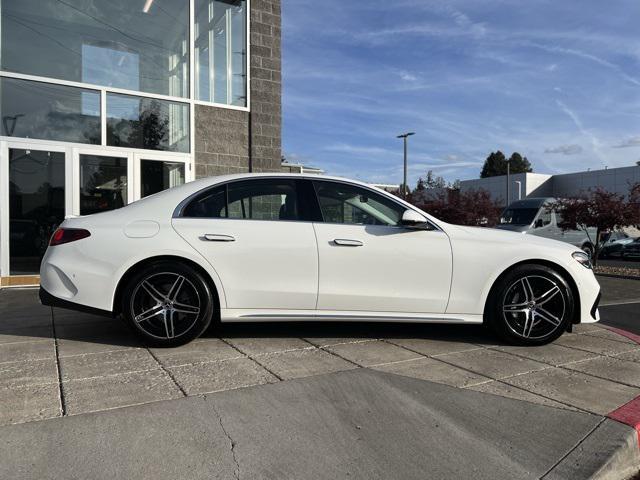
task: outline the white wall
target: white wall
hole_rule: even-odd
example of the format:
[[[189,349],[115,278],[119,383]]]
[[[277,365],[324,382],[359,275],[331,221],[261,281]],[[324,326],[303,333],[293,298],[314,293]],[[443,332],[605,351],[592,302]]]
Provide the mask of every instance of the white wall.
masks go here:
[[[510,201],[518,200],[518,187],[516,181],[522,181],[522,198],[531,197],[560,197],[575,196],[599,187],[609,191],[625,195],[629,193],[629,186],[640,182],[640,166],[624,167],[556,175],[549,175],[532,173],[511,175],[511,184]],[[506,196],[506,176],[500,176],[482,179],[466,180],[461,182],[461,191],[484,189],[490,192],[493,199],[503,203]]]
[[[576,195],[583,192],[600,187],[608,191],[624,195],[628,194],[630,185],[640,182],[640,166],[627,167],[588,171],[569,174],[557,175],[553,176],[553,195],[559,197]]]
[[[551,175],[528,173],[510,175],[510,199],[509,203],[518,199],[519,190],[517,182],[521,182],[521,198],[525,198],[529,196],[543,197],[550,196],[552,191],[550,183]],[[507,183],[506,176],[488,177],[487,178],[461,181],[461,192],[483,189],[488,191],[493,199],[498,201],[504,203],[506,197]]]

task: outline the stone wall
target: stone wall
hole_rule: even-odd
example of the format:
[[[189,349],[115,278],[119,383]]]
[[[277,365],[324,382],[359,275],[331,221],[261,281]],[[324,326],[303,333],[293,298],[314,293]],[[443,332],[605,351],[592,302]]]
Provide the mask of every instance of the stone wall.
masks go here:
[[[226,174],[252,171],[258,172],[281,171],[281,127],[282,119],[281,96],[281,5],[280,0],[251,0],[250,25],[250,112],[199,105],[195,105],[195,158],[196,178]]]

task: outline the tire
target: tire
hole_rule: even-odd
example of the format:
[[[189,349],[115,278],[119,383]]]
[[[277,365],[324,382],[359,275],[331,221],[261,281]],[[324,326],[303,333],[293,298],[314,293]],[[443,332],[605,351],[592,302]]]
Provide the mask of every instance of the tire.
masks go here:
[[[542,345],[552,342],[564,333],[572,320],[575,309],[575,300],[571,289],[564,278],[556,271],[544,265],[526,264],[515,268],[499,279],[492,289],[486,308],[487,321],[497,335],[508,343],[518,345]]]
[[[176,262],[161,261],[153,264],[135,273],[126,284],[122,301],[123,318],[148,345],[160,347],[175,347],[188,343],[201,335],[207,328],[211,322],[214,306],[213,296],[207,281],[198,271],[187,265]]]
[[[588,254],[591,260],[592,259],[593,261],[594,253],[595,253],[594,248],[591,244],[584,244],[581,248],[581,250]]]

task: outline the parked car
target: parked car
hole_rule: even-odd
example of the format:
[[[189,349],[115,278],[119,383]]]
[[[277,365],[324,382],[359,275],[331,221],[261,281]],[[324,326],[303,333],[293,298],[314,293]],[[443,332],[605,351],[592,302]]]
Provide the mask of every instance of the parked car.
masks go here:
[[[564,231],[557,225],[561,221],[559,212],[553,209],[556,199],[552,197],[545,197],[541,198],[529,198],[513,202],[502,212],[500,222],[495,228],[553,239],[573,245],[581,249],[592,257],[595,251],[594,243],[596,236],[596,229],[590,227],[587,231],[574,229]]]
[[[625,245],[631,243],[635,240],[622,231],[614,231],[609,233],[604,234],[600,244],[599,257],[604,258],[619,257],[621,256]]]
[[[636,258],[640,258],[640,238],[637,238],[631,242],[624,245],[621,252],[621,258],[626,259]]]
[[[437,219],[393,195],[356,181],[302,174],[245,174],[205,178],[149,196],[120,209],[84,217],[68,218],[54,234],[41,266],[40,298],[43,304],[121,316],[150,344],[175,347],[201,335],[214,319],[226,322],[287,321],[373,321],[489,324],[496,333],[512,343],[534,345],[550,342],[577,323],[598,321],[599,288],[588,255],[565,243],[490,229],[451,225]]]

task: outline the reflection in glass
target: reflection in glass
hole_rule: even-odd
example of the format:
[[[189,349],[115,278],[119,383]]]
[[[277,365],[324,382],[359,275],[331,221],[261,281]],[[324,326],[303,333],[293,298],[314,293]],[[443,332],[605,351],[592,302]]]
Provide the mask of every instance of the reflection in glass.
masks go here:
[[[59,224],[65,219],[65,153],[18,149],[9,149],[9,209],[10,225],[9,229],[10,275],[37,274],[50,237]]]
[[[1,68],[8,71],[167,95],[188,97],[189,33],[189,9],[187,0],[152,0],[147,7],[143,0],[1,0]]]
[[[195,65],[196,99],[230,105],[246,106],[246,0],[195,0]]]
[[[80,215],[86,215],[119,208],[127,204],[127,158],[80,154]]]
[[[175,186],[181,185],[185,183],[185,165],[181,162],[158,161],[152,160],[141,160],[141,196],[144,197]]]
[[[107,94],[107,145],[112,146],[181,152],[189,152],[189,109],[188,105],[177,102],[115,94]]]
[[[2,120],[1,135],[91,144],[100,144],[100,94],[94,91],[72,87],[2,77],[0,81],[1,96],[0,113]]]

